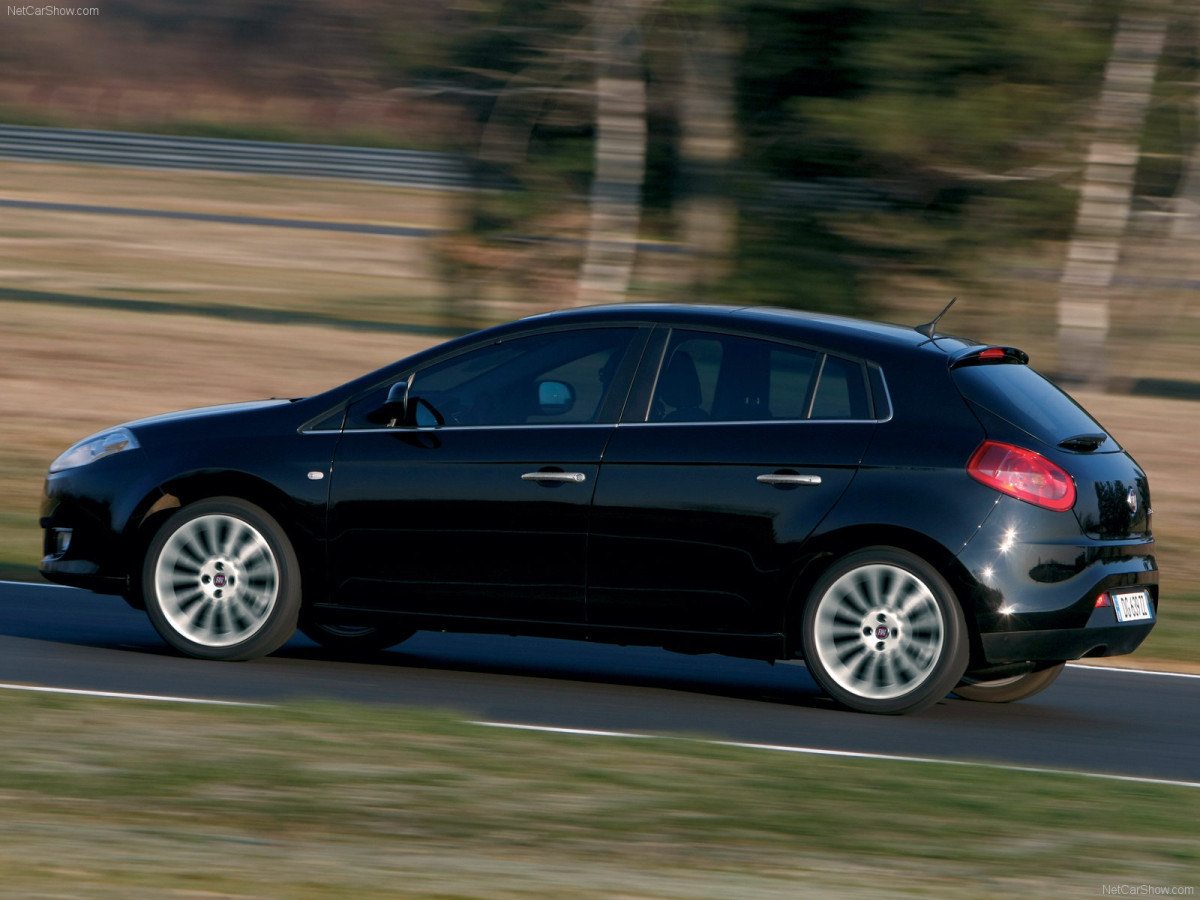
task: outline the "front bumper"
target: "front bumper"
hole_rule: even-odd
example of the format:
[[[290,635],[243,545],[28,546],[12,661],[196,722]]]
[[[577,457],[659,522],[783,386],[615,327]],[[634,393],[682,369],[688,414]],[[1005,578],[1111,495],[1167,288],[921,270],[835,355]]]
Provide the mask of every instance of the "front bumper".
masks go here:
[[[53,583],[90,590],[98,593],[111,594],[123,593],[127,587],[126,578],[120,575],[102,572],[100,563],[96,560],[79,555],[78,544],[75,539],[75,529],[68,529],[56,524],[54,519],[46,517],[40,521],[45,533],[45,555],[39,564],[42,576]],[[71,545],[64,549],[60,545],[60,535],[65,531],[72,535]]]

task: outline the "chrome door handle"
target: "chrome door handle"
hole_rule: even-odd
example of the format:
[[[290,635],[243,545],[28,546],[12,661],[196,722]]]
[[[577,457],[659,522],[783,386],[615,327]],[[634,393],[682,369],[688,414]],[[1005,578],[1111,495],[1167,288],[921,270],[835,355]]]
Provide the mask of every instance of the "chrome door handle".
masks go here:
[[[540,482],[544,481],[555,482],[562,482],[581,483],[586,480],[586,475],[581,472],[567,472],[540,471],[522,474],[521,479],[527,481]]]
[[[774,485],[818,485],[822,483],[821,477],[816,475],[776,473],[778,474],[764,474],[757,476],[756,480],[760,483]]]

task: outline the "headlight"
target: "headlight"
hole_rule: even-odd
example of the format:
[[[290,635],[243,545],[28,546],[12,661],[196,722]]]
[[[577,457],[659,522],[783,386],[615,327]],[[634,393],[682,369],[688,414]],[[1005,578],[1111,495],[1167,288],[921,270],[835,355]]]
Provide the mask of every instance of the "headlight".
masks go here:
[[[59,456],[50,466],[49,471],[52,473],[88,464],[98,459],[140,446],[134,434],[126,428],[118,427],[89,437],[77,443]]]

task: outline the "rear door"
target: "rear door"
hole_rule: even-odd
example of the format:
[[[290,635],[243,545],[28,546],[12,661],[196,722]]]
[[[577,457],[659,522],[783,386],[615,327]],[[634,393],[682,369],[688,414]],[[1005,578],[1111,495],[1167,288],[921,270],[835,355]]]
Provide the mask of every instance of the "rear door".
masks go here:
[[[849,485],[876,425],[865,364],[810,348],[744,335],[674,328],[655,352],[649,348],[638,381],[647,400],[623,419],[609,442],[594,498],[589,553],[587,621],[592,625],[723,633],[761,634],[780,630],[783,606],[804,541]]]

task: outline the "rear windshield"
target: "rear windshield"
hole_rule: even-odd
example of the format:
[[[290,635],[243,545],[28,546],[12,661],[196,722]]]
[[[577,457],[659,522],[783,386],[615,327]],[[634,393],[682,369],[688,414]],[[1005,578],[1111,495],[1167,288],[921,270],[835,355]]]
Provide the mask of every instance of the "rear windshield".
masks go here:
[[[1104,428],[1070,397],[1034,370],[1019,364],[968,365],[953,371],[954,380],[963,396],[1048,444],[1055,445],[1068,438],[1085,434],[1107,434]],[[1110,452],[1120,449],[1112,435],[1099,449]]]

